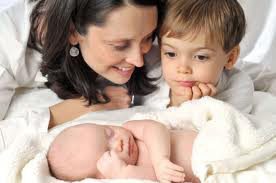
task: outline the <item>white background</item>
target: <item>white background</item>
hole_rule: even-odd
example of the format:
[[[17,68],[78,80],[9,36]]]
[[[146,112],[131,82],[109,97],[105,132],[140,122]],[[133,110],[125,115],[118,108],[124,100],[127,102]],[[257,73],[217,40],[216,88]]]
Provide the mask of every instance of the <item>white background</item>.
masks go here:
[[[276,0],[239,0],[245,11],[248,26],[246,35],[244,39],[241,44],[241,59],[249,62],[253,62],[257,63],[261,62],[267,65],[276,70]],[[0,0],[0,10],[5,8],[9,6],[9,5],[16,0]]]

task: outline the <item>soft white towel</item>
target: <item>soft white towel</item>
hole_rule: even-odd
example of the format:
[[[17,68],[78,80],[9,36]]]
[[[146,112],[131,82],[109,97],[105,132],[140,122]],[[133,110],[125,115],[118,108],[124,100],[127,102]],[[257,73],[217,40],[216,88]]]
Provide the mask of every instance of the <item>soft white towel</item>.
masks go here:
[[[233,183],[256,182],[260,183],[264,180],[270,180],[264,182],[276,182],[275,177],[275,172],[271,173],[276,167],[276,141],[275,137],[276,133],[276,123],[272,123],[275,116],[266,114],[262,116],[258,116],[250,115],[246,116],[227,104],[209,97],[184,103],[179,107],[172,107],[163,111],[146,113],[143,111],[135,115],[133,119],[153,119],[162,122],[171,128],[190,128],[199,132],[194,144],[192,162],[193,170],[202,182],[226,182]],[[69,126],[89,121],[85,120],[80,120],[71,123],[67,123],[52,130],[50,134],[46,134],[42,131],[38,132],[29,127],[25,130],[21,128],[21,132],[11,145],[7,146],[5,150],[0,155],[0,182],[11,183],[26,183],[30,182],[43,183],[58,183],[65,182],[56,179],[50,175],[48,168],[46,157],[46,153],[49,145],[56,135],[63,129]],[[134,180],[106,180],[86,179],[79,182],[90,182],[88,183],[105,182],[150,182],[152,181]],[[94,120],[89,122],[104,123],[108,123],[108,120],[100,119],[104,116],[98,116],[99,121]],[[252,174],[254,174],[254,181],[252,181]]]
[[[216,177],[217,182],[229,182],[220,177],[240,175],[240,177],[245,175],[240,172],[247,171],[252,167],[273,158],[276,154],[276,116],[272,114],[258,115],[251,115],[243,114],[228,104],[214,99],[210,97],[204,97],[204,98],[183,103],[180,107],[172,107],[163,111],[144,114],[138,114],[132,119],[151,119],[159,121],[165,124],[171,128],[190,128],[198,131],[198,135],[194,143],[193,149],[192,164],[194,173],[199,177],[202,182],[207,182],[211,179],[216,182],[212,177]],[[254,173],[264,178],[263,173],[255,169]],[[273,180],[275,176],[271,177],[267,174],[266,178]],[[237,179],[233,179],[234,181],[236,183]]]

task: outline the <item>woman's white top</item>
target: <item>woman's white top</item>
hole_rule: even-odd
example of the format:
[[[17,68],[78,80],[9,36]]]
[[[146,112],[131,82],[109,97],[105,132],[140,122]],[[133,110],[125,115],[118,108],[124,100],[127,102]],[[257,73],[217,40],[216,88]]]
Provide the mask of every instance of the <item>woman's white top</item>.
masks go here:
[[[30,14],[34,6],[34,3],[29,3],[29,0],[19,0],[7,9],[0,12],[0,120],[4,118],[6,113],[8,109],[16,88],[21,87],[27,87],[33,84],[41,62],[41,55],[36,51],[32,49],[27,48],[27,44],[30,30]]]

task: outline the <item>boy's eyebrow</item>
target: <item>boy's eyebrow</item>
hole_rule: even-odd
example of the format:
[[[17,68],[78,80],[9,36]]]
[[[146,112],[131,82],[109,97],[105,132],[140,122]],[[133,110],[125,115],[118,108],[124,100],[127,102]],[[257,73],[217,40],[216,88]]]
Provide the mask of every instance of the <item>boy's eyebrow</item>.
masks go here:
[[[214,52],[216,52],[216,49],[215,49],[208,47],[199,47],[194,50],[200,50],[205,49],[210,50]]]
[[[173,48],[175,48],[173,46],[167,43],[162,43],[161,46],[167,46]]]

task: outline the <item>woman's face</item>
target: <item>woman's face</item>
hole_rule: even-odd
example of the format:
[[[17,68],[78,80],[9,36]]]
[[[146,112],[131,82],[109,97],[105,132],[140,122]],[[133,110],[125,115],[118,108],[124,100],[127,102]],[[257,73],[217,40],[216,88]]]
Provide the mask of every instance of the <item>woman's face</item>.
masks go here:
[[[82,55],[86,63],[98,74],[116,84],[124,84],[129,80],[136,66],[137,67],[142,67],[144,63],[143,55],[150,50],[152,43],[152,35],[157,25],[157,21],[158,17],[157,12],[157,8],[153,6],[152,7],[134,6],[129,5],[114,10],[108,15],[106,23],[102,26],[90,26],[86,35],[77,35],[77,39],[81,50]]]

